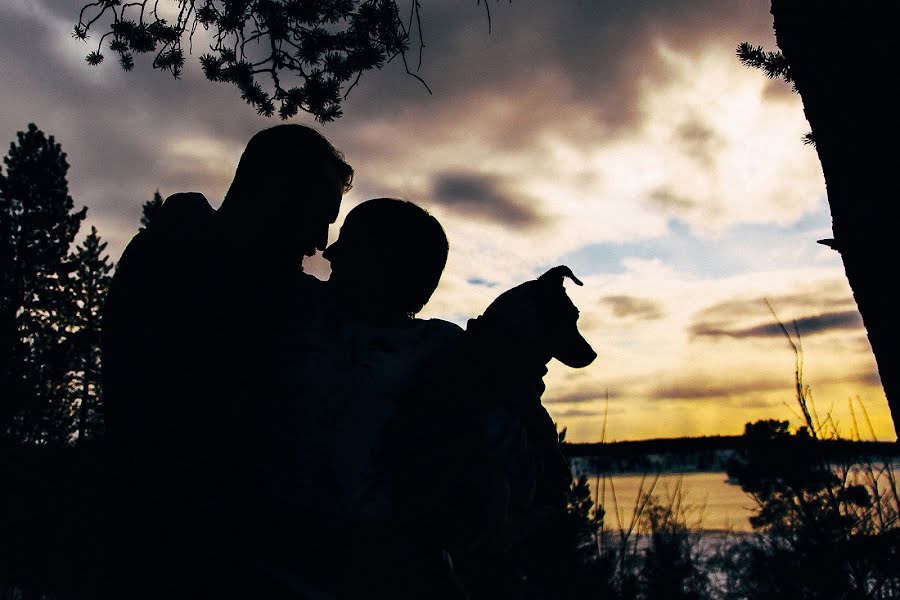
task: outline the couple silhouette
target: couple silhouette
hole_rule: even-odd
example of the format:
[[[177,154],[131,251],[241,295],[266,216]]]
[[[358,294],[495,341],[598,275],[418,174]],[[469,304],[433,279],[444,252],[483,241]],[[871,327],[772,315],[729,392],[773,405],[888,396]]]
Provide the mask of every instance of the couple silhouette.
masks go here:
[[[580,369],[597,356],[577,330],[578,311],[565,294],[563,279],[579,280],[564,266],[506,292],[464,330],[444,320],[415,318],[437,288],[450,248],[441,223],[421,207],[404,200],[376,197],[350,210],[335,242],[326,247],[328,231],[353,180],[353,169],[319,132],[293,123],[264,129],[249,141],[221,207],[215,211],[200,193],[182,193],[169,197],[148,227],[133,238],[120,260],[105,306],[103,329],[103,379],[110,455],[114,464],[108,596],[144,598],[354,598],[363,596],[397,598],[542,597],[537,591],[557,584],[547,570],[524,556],[564,519],[571,476],[552,421],[540,403],[547,363],[553,358]],[[302,272],[302,259],[319,250],[331,264],[331,277],[324,282]]]

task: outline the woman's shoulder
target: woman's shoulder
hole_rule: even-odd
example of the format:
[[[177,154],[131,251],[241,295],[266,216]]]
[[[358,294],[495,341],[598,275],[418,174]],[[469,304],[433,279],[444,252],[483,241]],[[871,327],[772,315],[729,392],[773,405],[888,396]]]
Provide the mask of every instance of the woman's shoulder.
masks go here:
[[[460,338],[465,331],[460,326],[452,322],[440,319],[435,318],[431,319],[415,319],[416,326],[421,333],[430,337],[444,339],[451,341]]]

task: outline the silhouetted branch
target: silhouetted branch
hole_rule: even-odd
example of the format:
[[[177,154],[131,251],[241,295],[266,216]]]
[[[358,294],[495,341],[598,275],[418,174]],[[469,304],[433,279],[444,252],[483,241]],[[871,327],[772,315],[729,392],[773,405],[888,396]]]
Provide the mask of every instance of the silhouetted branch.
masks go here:
[[[421,21],[420,4],[419,0],[414,0],[412,4],[414,14],[416,19],[419,41],[418,58],[417,71],[421,69],[423,55],[423,51],[425,46]]]
[[[241,2],[226,0],[173,0],[178,10],[173,22],[159,16],[159,0],[137,0],[123,3],[118,0],[98,0],[82,6],[72,35],[86,41],[91,31],[105,22],[97,48],[85,57],[89,65],[103,63],[105,49],[117,54],[124,70],[133,69],[135,54],[155,53],[152,67],[180,77],[185,61],[182,44],[186,37],[191,53],[193,37],[199,25],[211,33],[210,51],[198,57],[205,75],[210,80],[230,83],[237,87],[242,97],[261,114],[273,115],[277,104],[282,120],[291,117],[303,110],[323,123],[341,116],[341,104],[366,71],[381,68],[395,56],[401,55],[407,73],[418,79],[431,94],[430,88],[422,78],[412,72],[406,59],[413,31],[418,37],[418,61],[416,71],[421,68],[424,43],[420,0],[412,0],[408,25],[401,20],[397,0],[248,0]],[[268,77],[271,85],[264,89],[258,76]],[[487,7],[490,31],[491,17]]]
[[[490,34],[492,31],[492,22],[489,4],[488,0],[485,0],[484,4],[486,13],[486,17],[488,22],[488,33]],[[478,4],[481,5],[481,0],[478,0]]]
[[[416,74],[410,71],[406,58],[405,53],[400,53],[406,72],[409,75],[420,81],[425,88],[429,94],[434,94],[430,88],[425,81],[425,80]]]
[[[153,68],[170,72],[176,78],[180,76],[185,60],[182,44],[186,37],[191,46],[198,25],[211,32],[210,51],[199,58],[207,79],[231,83],[236,86],[245,100],[262,114],[273,115],[277,103],[281,118],[289,118],[301,110],[312,113],[320,122],[331,121],[341,115],[342,87],[350,80],[357,82],[364,71],[381,68],[389,57],[408,50],[409,32],[400,21],[395,0],[323,0],[319,2],[255,0],[239,3],[222,0],[175,0],[178,11],[172,23],[158,14],[158,0],[142,0],[124,3],[101,0],[84,5],[73,33],[78,39],[87,39],[92,29],[107,21],[98,46],[87,58],[89,65],[101,64],[106,49],[118,54],[120,62],[127,71],[133,67],[135,54],[154,53]],[[267,76],[271,83],[267,90],[261,86],[257,76]],[[293,86],[284,79],[287,74],[297,81]]]
[[[766,76],[772,79],[780,78],[789,83],[793,83],[790,70],[790,66],[781,52],[774,52],[764,51],[761,46],[753,46],[746,42],[742,42],[738,47],[736,53],[742,64],[749,67],[762,70]]]

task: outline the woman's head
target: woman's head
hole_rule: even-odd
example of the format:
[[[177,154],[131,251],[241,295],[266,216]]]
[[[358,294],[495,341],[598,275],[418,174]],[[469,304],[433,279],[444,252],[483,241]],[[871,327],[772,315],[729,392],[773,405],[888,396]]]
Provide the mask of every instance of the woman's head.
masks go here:
[[[384,318],[411,317],[422,309],[436,289],[447,260],[449,245],[443,229],[435,217],[412,202],[390,198],[377,198],[362,203],[349,212],[341,228],[338,240],[326,249],[324,257],[331,262],[332,274],[329,283],[343,300],[364,313]]]

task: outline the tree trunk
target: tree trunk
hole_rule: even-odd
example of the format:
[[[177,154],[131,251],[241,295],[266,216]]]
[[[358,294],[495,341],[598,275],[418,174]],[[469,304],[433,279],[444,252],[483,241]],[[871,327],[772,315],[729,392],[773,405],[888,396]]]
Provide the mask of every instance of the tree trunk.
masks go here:
[[[771,0],[776,41],[790,66],[790,73],[801,96],[823,170],[832,218],[834,240],[828,244],[841,253],[845,271],[865,326],[897,433],[900,416],[900,316],[892,293],[897,257],[893,236],[898,234],[890,216],[892,203],[897,201],[897,99],[890,82],[898,74],[898,3],[892,1],[824,2],[817,0]]]

